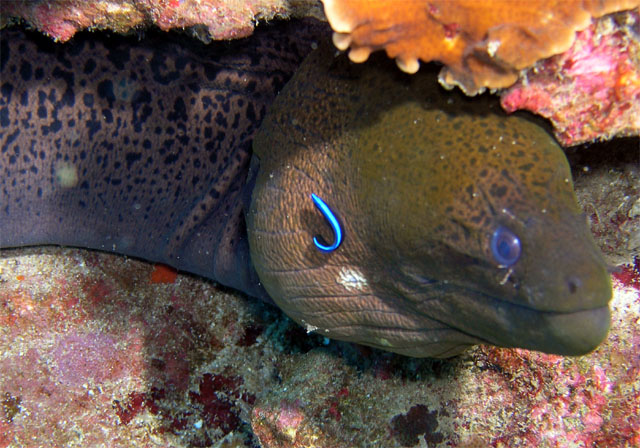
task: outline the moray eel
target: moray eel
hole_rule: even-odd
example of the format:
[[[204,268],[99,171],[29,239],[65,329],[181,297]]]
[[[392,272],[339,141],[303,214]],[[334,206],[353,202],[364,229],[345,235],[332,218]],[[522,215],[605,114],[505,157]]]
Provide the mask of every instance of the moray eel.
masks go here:
[[[258,297],[269,298],[309,331],[416,357],[448,357],[479,343],[576,356],[591,351],[605,338],[609,324],[610,277],[575,199],[568,163],[561,149],[540,125],[520,115],[507,116],[488,97],[471,100],[438,89],[435,74],[426,69],[410,77],[400,73],[384,57],[356,67],[325,44],[300,63],[326,28],[308,24],[266,28],[244,41],[197,50],[162,42],[132,44],[121,39],[82,38],[62,47],[16,32],[3,30],[0,55],[2,72],[0,115],[0,247],[58,244],[107,250],[173,265]],[[296,73],[276,97],[296,68]]]

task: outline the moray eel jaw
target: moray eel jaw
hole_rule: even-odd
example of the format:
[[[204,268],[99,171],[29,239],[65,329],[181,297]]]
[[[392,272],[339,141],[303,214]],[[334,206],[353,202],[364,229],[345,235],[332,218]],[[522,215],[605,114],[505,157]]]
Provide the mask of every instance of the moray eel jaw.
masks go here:
[[[416,301],[415,319],[419,320],[425,316],[436,316],[444,322],[451,322],[450,326],[461,333],[475,337],[485,343],[505,347],[515,347],[562,355],[583,355],[595,349],[607,335],[610,321],[610,312],[606,303],[608,296],[604,295],[599,298],[605,305],[594,308],[579,309],[572,311],[545,311],[514,303],[477,291],[450,285],[440,285],[445,292],[441,294],[438,301],[434,301],[426,293],[422,302],[419,294],[414,294],[411,299]]]
[[[491,261],[490,234],[485,235],[484,257],[451,252],[449,247],[434,248],[428,251],[414,250],[415,255],[409,259],[398,259],[390,265],[402,266],[392,282],[396,285],[406,285],[402,293],[415,307],[415,316],[428,316],[493,345],[508,347],[518,347],[564,355],[581,355],[592,351],[605,338],[609,328],[610,315],[608,303],[612,295],[611,283],[606,265],[593,241],[583,217],[565,210],[554,213],[538,213],[528,210],[526,221],[520,222],[513,215],[497,216],[493,228],[509,226],[521,239],[522,255],[516,263],[508,268]],[[448,265],[437,267],[428,262],[432,259],[446,259],[451,260]],[[429,274],[432,279],[435,271],[439,280],[428,282]],[[434,300],[434,289],[440,292]]]

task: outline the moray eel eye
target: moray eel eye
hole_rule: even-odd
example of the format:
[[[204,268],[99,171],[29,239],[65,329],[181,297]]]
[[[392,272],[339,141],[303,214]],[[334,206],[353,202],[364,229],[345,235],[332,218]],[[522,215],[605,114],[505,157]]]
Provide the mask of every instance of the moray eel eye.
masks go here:
[[[334,234],[334,243],[328,246],[319,240],[323,237],[315,236],[313,238],[313,242],[318,249],[325,252],[330,252],[336,250],[340,245],[342,241],[342,230],[339,222],[335,215],[324,201],[312,192],[311,197],[315,205],[321,212],[330,224]]]
[[[492,236],[490,245],[493,257],[498,264],[505,267],[509,267],[516,263],[520,257],[522,251],[520,239],[510,230],[504,227],[498,227],[494,232]]]

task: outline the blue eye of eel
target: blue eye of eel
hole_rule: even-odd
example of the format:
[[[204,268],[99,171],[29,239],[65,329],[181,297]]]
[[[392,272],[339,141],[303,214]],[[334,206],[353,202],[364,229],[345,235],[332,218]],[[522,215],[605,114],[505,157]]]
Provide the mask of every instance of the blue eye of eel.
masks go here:
[[[509,267],[516,263],[520,257],[522,249],[520,240],[517,235],[510,230],[504,227],[498,227],[494,232],[491,239],[490,246],[495,261],[500,265],[505,267]]]
[[[318,249],[324,252],[331,252],[337,249],[341,244],[343,237],[341,226],[336,216],[325,202],[318,196],[312,193],[311,196],[315,206],[319,209],[329,223],[334,233],[334,242],[330,245],[325,244],[318,238],[323,238],[318,236],[313,236],[313,242]]]

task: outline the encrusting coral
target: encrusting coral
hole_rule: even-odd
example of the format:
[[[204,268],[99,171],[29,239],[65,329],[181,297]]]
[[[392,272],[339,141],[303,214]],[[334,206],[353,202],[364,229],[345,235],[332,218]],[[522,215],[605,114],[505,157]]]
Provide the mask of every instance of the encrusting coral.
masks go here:
[[[458,85],[467,95],[474,95],[488,88],[507,88],[516,82],[519,71],[532,65],[537,61],[566,51],[573,43],[577,32],[589,26],[592,19],[615,12],[640,8],[640,0],[539,0],[529,1],[495,0],[483,2],[472,0],[429,1],[425,0],[406,0],[400,5],[394,0],[323,0],[326,16],[334,31],[334,43],[341,51],[350,48],[349,58],[355,62],[365,61],[371,52],[385,48],[389,57],[395,58],[399,67],[405,72],[414,73],[419,69],[419,61],[439,61],[445,65],[440,74],[440,83],[449,88]]]

